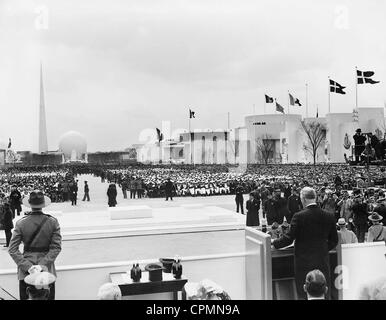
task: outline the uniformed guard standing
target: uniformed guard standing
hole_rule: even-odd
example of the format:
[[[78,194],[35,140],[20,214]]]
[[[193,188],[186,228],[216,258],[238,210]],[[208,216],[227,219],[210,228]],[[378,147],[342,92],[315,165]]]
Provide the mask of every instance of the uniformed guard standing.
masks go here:
[[[24,278],[31,273],[39,266],[43,271],[47,271],[56,276],[56,272],[54,263],[61,250],[61,240],[60,227],[56,218],[42,212],[42,209],[51,203],[50,199],[44,195],[41,191],[33,191],[29,196],[23,199],[23,204],[31,208],[33,211],[21,219],[17,222],[13,233],[8,252],[18,267],[18,277],[19,283],[20,299],[24,300],[28,299],[26,290],[28,285],[24,282]],[[55,282],[50,285],[50,291],[49,300],[55,300]],[[24,252],[22,253],[18,250],[21,243],[24,243]]]
[[[235,190],[235,196],[236,208],[236,212],[239,213],[239,209],[240,209],[242,214],[244,214],[244,209],[243,205],[244,201],[243,196],[244,191],[241,185],[238,185]]]

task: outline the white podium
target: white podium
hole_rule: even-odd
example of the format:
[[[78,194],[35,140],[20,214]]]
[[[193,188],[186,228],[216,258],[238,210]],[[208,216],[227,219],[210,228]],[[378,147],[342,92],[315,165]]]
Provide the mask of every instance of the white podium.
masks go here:
[[[139,205],[135,206],[113,207],[109,208],[110,215],[110,219],[113,220],[138,219],[143,218],[151,218],[153,217],[152,212],[152,208],[148,206],[144,205]]]

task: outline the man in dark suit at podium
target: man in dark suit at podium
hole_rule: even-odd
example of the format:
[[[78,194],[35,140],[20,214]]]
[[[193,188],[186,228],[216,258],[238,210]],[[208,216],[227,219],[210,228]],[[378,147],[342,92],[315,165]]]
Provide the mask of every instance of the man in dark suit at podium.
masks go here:
[[[325,276],[328,284],[330,283],[329,256],[329,251],[336,247],[338,243],[338,236],[336,228],[334,215],[321,209],[316,203],[316,191],[310,187],[306,187],[301,190],[300,198],[304,208],[302,211],[295,213],[291,221],[290,231],[282,236],[278,239],[272,241],[272,245],[277,249],[291,245],[295,240],[295,278],[297,290],[299,298],[306,299],[303,288],[304,280],[308,272],[318,268]]]

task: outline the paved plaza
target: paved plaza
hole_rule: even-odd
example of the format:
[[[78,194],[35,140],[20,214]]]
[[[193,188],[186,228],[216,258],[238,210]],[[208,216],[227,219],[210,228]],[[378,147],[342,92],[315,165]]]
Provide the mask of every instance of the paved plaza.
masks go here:
[[[91,229],[96,227],[108,230],[119,227],[119,223],[132,223],[130,222],[110,221],[107,217],[108,208],[106,194],[108,183],[102,183],[99,178],[88,175],[80,175],[79,180],[78,205],[72,207],[70,202],[62,203],[53,203],[43,211],[57,217],[62,227],[63,241],[63,249],[56,262],[56,266],[62,266],[119,261],[148,259],[178,255],[187,256],[240,252],[244,250],[243,229],[218,231],[152,234],[148,235],[120,236],[109,234],[103,238],[91,237],[84,239],[74,239],[67,236],[68,231],[82,228]],[[162,216],[168,216],[170,224],[179,219],[178,214],[182,215],[187,212],[191,219],[197,219],[204,214],[193,206],[204,206],[204,208],[221,208],[225,212],[230,212],[243,223],[246,217],[233,212],[235,208],[234,195],[224,196],[194,197],[184,197],[176,198],[172,201],[166,201],[162,198],[151,199],[147,198],[141,199],[124,199],[121,190],[118,188],[117,207],[144,205],[151,207],[154,212],[154,220],[160,220]],[[6,269],[15,268],[15,264],[9,256],[6,249],[1,249],[0,254],[0,269]],[[81,202],[83,195],[83,186],[85,180],[89,182],[91,202]],[[2,241],[4,236],[1,234]]]

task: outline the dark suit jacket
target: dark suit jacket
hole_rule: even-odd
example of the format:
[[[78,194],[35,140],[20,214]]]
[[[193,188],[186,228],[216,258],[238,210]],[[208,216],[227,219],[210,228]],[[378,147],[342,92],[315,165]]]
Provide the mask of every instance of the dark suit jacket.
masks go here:
[[[334,215],[323,210],[318,205],[312,205],[299,212],[295,213],[292,219],[289,233],[285,234],[280,238],[275,240],[273,244],[275,248],[281,248],[291,244],[295,240],[295,275],[298,294],[303,292],[302,287],[305,281],[306,274],[310,271],[317,269],[323,272],[326,277],[327,283],[329,283],[329,251],[336,247],[338,243],[338,236],[336,228]]]
[[[259,214],[260,204],[260,200],[258,200],[254,199],[253,201],[249,200],[247,200],[246,204],[247,214],[246,225],[249,226],[258,226],[260,225],[259,220]]]

